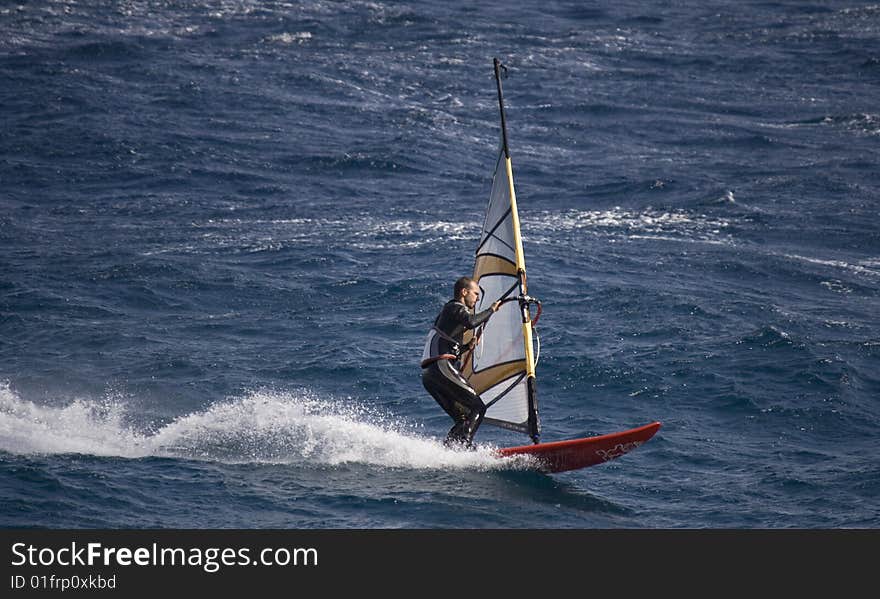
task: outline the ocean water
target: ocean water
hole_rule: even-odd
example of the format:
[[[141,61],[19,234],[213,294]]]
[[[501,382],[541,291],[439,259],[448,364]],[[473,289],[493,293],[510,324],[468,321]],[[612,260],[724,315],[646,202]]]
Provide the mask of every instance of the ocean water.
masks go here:
[[[50,0],[0,6],[0,527],[58,528],[877,528],[880,524],[880,120],[880,7],[874,2],[443,2],[125,1]],[[611,463],[554,476],[533,472],[524,461],[493,459],[491,448],[529,441],[486,425],[475,453],[443,449],[448,418],[421,387],[418,363],[425,335],[456,277],[470,273],[500,136],[491,58],[507,64],[507,116],[531,294],[542,300],[538,394],[544,441],[603,434],[661,420],[663,427],[649,443]]]

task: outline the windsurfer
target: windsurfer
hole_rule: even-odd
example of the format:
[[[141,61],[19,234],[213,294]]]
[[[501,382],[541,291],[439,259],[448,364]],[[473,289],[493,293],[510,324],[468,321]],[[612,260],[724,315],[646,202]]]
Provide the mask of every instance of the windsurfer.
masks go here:
[[[461,277],[454,284],[454,298],[445,304],[428,334],[421,363],[423,385],[454,422],[444,442],[448,446],[459,444],[469,447],[486,411],[486,407],[479,395],[461,374],[461,356],[480,342],[476,335],[466,345],[463,341],[465,331],[474,329],[488,321],[492,314],[499,309],[501,302],[497,301],[488,308],[478,313],[473,312],[480,295],[480,288],[474,280],[468,277]]]

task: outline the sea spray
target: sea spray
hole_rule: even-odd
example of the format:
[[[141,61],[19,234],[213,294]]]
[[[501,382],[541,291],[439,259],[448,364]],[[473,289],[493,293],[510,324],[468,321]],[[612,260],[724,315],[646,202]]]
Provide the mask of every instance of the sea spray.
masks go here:
[[[354,400],[324,399],[309,391],[258,390],[241,397],[219,401],[200,411],[181,416],[149,432],[127,423],[125,403],[120,399],[107,398],[99,400],[76,399],[61,407],[40,405],[24,399],[6,385],[0,388],[0,449],[17,454],[80,454],[129,458],[164,457],[235,463],[293,464],[314,467],[331,467],[348,463],[366,464],[380,467],[430,469],[510,469],[528,465],[524,459],[496,459],[491,446],[482,447],[476,451],[459,451],[446,448],[438,440],[420,435],[412,425],[365,407]]]

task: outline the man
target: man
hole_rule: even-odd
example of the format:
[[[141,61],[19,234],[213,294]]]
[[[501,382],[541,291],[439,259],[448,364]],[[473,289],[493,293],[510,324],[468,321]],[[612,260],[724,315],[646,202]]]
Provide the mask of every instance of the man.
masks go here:
[[[486,407],[481,398],[461,374],[461,356],[480,342],[476,337],[465,345],[463,339],[465,331],[474,329],[484,323],[499,309],[501,302],[497,301],[489,308],[477,314],[472,313],[480,295],[480,290],[476,282],[468,277],[461,277],[455,282],[453,299],[445,304],[428,334],[422,358],[422,381],[425,388],[451,418],[455,421],[444,442],[448,446],[459,444],[469,448],[486,411]]]

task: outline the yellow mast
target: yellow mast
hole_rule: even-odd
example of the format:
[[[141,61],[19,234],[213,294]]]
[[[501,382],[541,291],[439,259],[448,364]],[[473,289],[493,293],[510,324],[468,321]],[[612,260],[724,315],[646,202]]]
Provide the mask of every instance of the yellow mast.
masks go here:
[[[527,284],[524,255],[514,185],[511,161],[508,142],[501,78],[501,69],[505,68],[496,57],[494,67],[501,120],[502,140],[511,206],[511,212],[514,237],[514,245],[521,297],[527,297]],[[535,367],[532,326],[528,303],[521,301],[522,329],[525,349],[527,386],[529,409],[528,426],[530,435],[534,443],[538,443],[540,425],[538,421],[536,392],[535,387]]]

